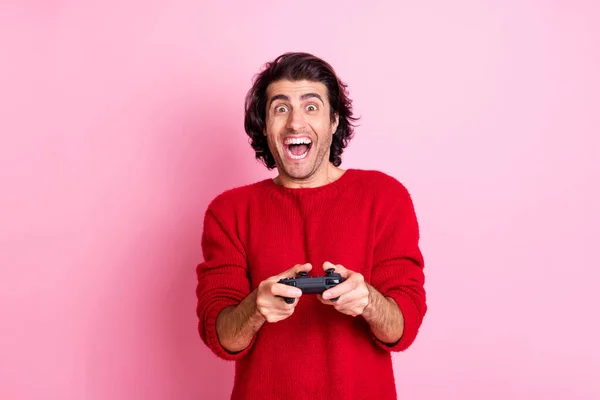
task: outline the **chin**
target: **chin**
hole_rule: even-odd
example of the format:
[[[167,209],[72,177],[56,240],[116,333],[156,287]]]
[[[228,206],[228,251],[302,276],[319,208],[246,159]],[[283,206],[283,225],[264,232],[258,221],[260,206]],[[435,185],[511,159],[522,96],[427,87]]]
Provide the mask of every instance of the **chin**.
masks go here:
[[[301,180],[309,178],[313,174],[314,170],[314,164],[298,165],[292,165],[284,163],[283,168],[279,168],[280,172],[282,172],[289,177],[296,180]]]
[[[299,170],[297,169],[285,169],[285,173],[290,177],[297,180],[302,180],[307,178],[311,176],[312,172],[312,171],[307,168],[303,168]]]

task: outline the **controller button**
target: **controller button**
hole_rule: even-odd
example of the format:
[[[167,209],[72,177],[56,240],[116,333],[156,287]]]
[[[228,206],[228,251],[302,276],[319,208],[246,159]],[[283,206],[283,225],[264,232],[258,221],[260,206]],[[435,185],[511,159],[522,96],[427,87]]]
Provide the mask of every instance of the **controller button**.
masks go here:
[[[325,271],[327,275],[330,275],[334,273],[335,269],[334,268],[330,268]]]
[[[299,272],[298,275],[301,277],[305,277],[309,274],[305,271],[301,271],[303,272]]]

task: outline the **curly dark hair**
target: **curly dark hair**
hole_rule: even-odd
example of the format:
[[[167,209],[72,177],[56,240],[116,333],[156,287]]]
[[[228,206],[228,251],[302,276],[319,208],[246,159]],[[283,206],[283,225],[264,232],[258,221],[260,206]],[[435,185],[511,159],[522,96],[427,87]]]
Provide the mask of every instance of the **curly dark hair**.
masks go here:
[[[306,80],[323,83],[326,87],[331,111],[330,116],[331,122],[335,121],[336,114],[339,119],[338,127],[333,136],[330,151],[329,161],[337,167],[342,163],[341,155],[348,144],[354,133],[354,122],[360,119],[353,116],[352,109],[352,101],[348,96],[347,85],[338,78],[330,64],[312,54],[297,52],[282,54],[271,62],[266,63],[263,70],[255,77],[253,85],[246,95],[245,104],[245,118],[244,122],[245,130],[250,138],[250,143],[256,154],[256,159],[262,161],[269,170],[276,167],[275,160],[268,146],[267,139],[263,134],[266,122],[267,87],[273,82],[280,80],[288,80],[293,81]]]

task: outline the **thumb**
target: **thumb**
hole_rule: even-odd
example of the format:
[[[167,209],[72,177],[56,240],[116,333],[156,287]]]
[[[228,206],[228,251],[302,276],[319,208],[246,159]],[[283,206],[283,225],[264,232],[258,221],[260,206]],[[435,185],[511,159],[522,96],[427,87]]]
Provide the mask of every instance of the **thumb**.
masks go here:
[[[334,269],[337,267],[334,264],[328,261],[325,261],[322,267],[325,272],[328,269]]]
[[[348,271],[344,266],[340,265],[339,264],[335,265],[333,263],[326,261],[323,265],[323,270],[325,271],[329,269],[334,269],[334,272],[339,274],[343,277],[347,279]]]
[[[298,274],[300,272],[308,272],[312,269],[312,265],[309,263],[304,263],[306,264],[301,264],[297,265],[292,268],[292,271],[294,275]]]
[[[307,264],[298,264],[287,270],[273,277],[277,280],[284,278],[295,278],[299,272],[303,272],[304,271],[308,272],[312,269],[312,265],[309,263],[305,263]]]
[[[345,276],[347,271],[349,271],[342,265],[338,264],[334,264],[326,260],[323,264],[323,271],[327,271],[328,269],[332,268],[339,274],[343,276]]]

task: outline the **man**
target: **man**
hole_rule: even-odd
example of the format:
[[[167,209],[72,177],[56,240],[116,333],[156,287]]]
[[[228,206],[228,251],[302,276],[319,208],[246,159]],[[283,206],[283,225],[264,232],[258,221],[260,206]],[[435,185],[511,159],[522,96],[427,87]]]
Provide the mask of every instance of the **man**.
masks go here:
[[[405,350],[414,341],[427,309],[424,287],[423,260],[418,244],[418,226],[411,199],[406,189],[397,180],[381,172],[339,168],[342,153],[352,136],[354,118],[345,85],[325,61],[306,53],[287,53],[270,62],[257,77],[246,98],[245,127],[257,156],[269,169],[277,168],[278,177],[224,192],[213,200],[206,211],[202,243],[205,261],[197,267],[199,332],[204,343],[220,358],[236,361],[232,399],[396,399],[396,393],[390,352]],[[344,277],[345,281],[319,295],[302,293],[298,288],[278,283],[281,278],[295,277],[301,272],[320,277],[330,267]],[[282,297],[296,299],[288,305]]]

